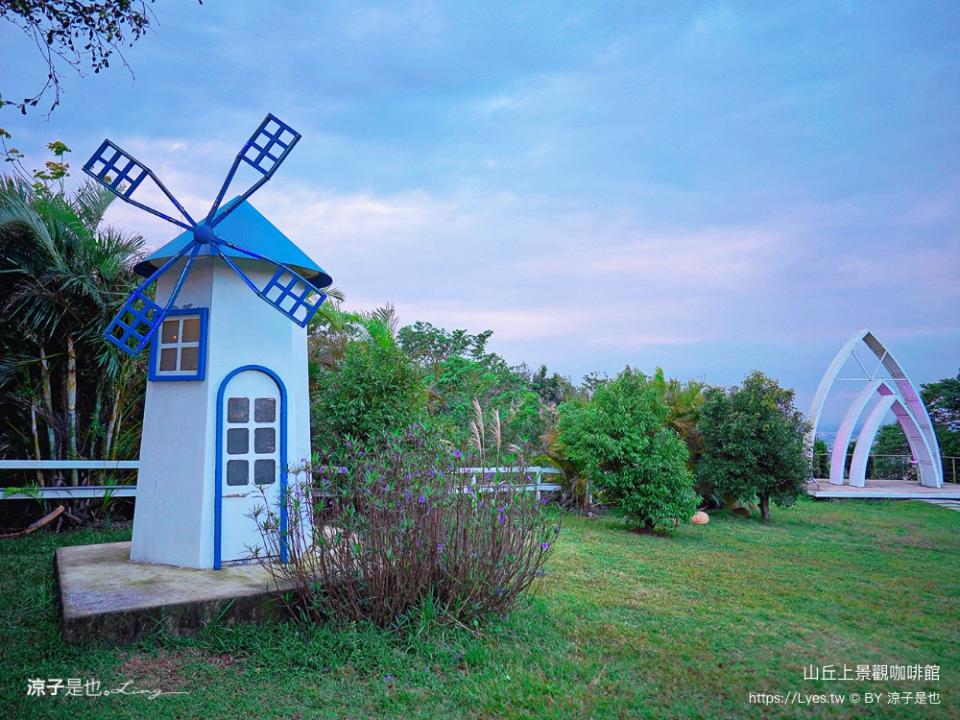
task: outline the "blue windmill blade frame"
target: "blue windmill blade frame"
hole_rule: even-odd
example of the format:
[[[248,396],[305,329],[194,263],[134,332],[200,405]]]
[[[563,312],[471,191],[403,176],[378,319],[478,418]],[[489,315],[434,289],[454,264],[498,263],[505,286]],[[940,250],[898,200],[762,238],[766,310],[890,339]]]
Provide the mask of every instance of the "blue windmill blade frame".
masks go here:
[[[244,145],[236,157],[218,194],[205,220],[212,227],[216,226],[239,205],[270,179],[302,136],[271,113],[268,114]],[[261,174],[260,178],[240,196],[238,201],[229,207],[220,215],[216,216],[225,195],[241,163],[245,162]]]
[[[202,246],[197,242],[190,242],[173,257],[167,261],[134,290],[102,334],[106,340],[130,356],[137,356],[151,340],[156,331],[171,309]],[[162,307],[145,294],[145,290],[189,251],[190,255],[166,304]]]
[[[150,169],[107,138],[83,166],[84,172],[126,202],[187,230],[191,230],[196,226],[196,222]],[[153,181],[187,221],[186,223],[134,199],[132,196],[147,178]]]
[[[216,244],[234,249],[255,259],[269,263],[276,268],[275,273],[263,288],[259,288],[237,265],[231,258],[217,246],[217,251],[221,257],[255,294],[299,326],[306,327],[327,297],[323,291],[304,278],[301,274],[287,266],[229,242],[220,239]],[[316,299],[311,299],[311,295],[316,295]]]

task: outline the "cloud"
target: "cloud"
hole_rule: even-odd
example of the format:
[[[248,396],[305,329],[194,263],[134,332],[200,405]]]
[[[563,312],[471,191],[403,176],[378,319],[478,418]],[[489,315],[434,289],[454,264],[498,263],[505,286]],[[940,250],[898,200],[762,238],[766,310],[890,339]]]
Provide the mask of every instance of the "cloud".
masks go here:
[[[783,248],[784,240],[776,231],[757,229],[718,229],[693,233],[682,231],[672,235],[660,235],[617,244],[589,243],[584,247],[559,252],[545,259],[525,260],[517,263],[518,270],[528,273],[573,279],[594,276],[607,278],[628,276],[638,285],[685,288],[696,293],[711,289],[743,287],[745,283],[765,284],[768,272],[778,261],[777,251]]]
[[[418,44],[432,44],[445,40],[448,36],[448,24],[444,15],[435,4],[427,2],[415,2],[407,6],[394,8],[354,6],[343,16],[340,27],[344,36],[355,42],[372,43],[395,42],[398,37],[414,41]]]
[[[457,224],[457,207],[420,190],[381,196],[369,192],[341,193],[300,183],[278,182],[256,194],[256,202],[270,216],[271,220],[304,246],[330,251],[339,246],[360,246],[364,251],[413,242],[440,226],[449,228]]]
[[[199,221],[205,216],[240,146],[230,148],[225,142],[178,137],[146,137],[139,134],[112,138],[120,147],[152,170],[160,181],[194,220]],[[117,199],[111,206],[106,216],[106,223],[142,234],[151,248],[160,246],[181,232],[173,225]],[[179,220],[186,221],[153,181],[147,178],[136,190],[134,199]],[[210,168],[222,168],[219,176],[212,174]]]
[[[679,221],[648,223],[633,208],[613,205],[593,207],[548,195],[463,189],[442,194],[418,188],[389,194],[371,191],[341,192],[305,178],[277,178],[252,198],[260,211],[330,272],[353,305],[370,308],[394,300],[404,321],[422,320],[477,331],[492,328],[504,343],[535,343],[546,340],[571,342],[580,347],[624,351],[726,340],[781,342],[815,340],[825,332],[846,333],[851,325],[882,323],[889,333],[954,331],[958,323],[941,313],[936,321],[917,321],[917,308],[956,301],[956,240],[946,239],[917,249],[883,238],[835,244],[829,238],[854,223],[870,223],[876,203],[804,204],[742,224]],[[234,150],[218,142],[194,143],[185,139],[128,138],[122,143],[141,158],[159,158],[158,172],[191,212],[203,213],[219,183],[218,177],[196,173],[192,168],[221,166]],[[147,234],[154,246],[172,237],[176,230],[130,206],[115,202],[108,221]],[[912,207],[940,207],[940,202],[919,198],[885,220],[888,228],[917,222]],[[893,280],[891,268],[898,269],[893,277],[922,277],[924,282]],[[162,199],[155,190],[142,198],[152,203]]]
[[[732,10],[724,3],[715,3],[698,13],[694,18],[683,38],[683,46],[688,48],[701,50],[718,40],[729,37],[736,27],[736,17]]]
[[[514,359],[547,360],[564,368],[615,370],[626,361],[675,367],[732,382],[749,366],[770,365],[815,383],[816,358],[863,324],[912,349],[932,368],[957,347],[960,240],[957,233],[957,94],[952,91],[957,61],[943,28],[956,24],[957,15],[903,9],[895,4],[832,15],[804,4],[577,5],[573,8],[417,2],[405,5],[197,6],[166,11],[163,28],[134,48],[135,85],[122,72],[74,83],[47,131],[76,148],[98,143],[105,132],[152,167],[195,217],[204,214],[242,140],[268,109],[302,130],[304,139],[281,172],[253,198],[254,205],[331,273],[354,307],[397,302],[402,318],[495,332],[493,346],[507,348]],[[159,245],[178,230],[118,202],[107,218]],[[42,148],[37,129],[26,121],[9,129]],[[0,46],[0,61],[18,68],[16,52]],[[231,68],[231,72],[197,73],[199,65]]]

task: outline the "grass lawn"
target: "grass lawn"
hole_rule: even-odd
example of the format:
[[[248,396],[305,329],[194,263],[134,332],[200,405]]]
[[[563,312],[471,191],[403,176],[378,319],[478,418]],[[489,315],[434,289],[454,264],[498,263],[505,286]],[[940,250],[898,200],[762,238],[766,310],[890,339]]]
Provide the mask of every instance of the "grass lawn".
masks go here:
[[[788,510],[774,508],[771,525],[716,512],[707,527],[686,527],[668,539],[629,533],[615,517],[567,518],[543,585],[533,601],[476,636],[464,629],[434,628],[397,635],[365,627],[299,629],[289,622],[256,627],[211,627],[192,639],[157,636],[132,647],[64,647],[59,641],[51,562],[55,546],[127,539],[127,532],[83,532],[0,541],[0,718],[148,718],[573,717],[960,717],[960,513],[917,502],[803,502]],[[940,692],[941,706],[838,705],[781,707],[750,705],[749,693],[886,693],[892,690]],[[803,680],[804,665],[864,665],[941,665],[940,682],[828,682]],[[188,692],[149,700],[141,696],[26,698],[27,678],[99,678],[104,690],[132,680],[134,687]]]

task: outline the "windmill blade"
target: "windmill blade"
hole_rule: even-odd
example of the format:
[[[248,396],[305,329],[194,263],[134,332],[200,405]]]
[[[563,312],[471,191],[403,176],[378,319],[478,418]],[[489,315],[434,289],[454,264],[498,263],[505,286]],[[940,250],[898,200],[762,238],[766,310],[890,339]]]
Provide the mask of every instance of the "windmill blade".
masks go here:
[[[82,168],[84,172],[126,202],[187,230],[192,230],[196,223],[181,205],[150,169],[118,146],[109,140],[104,140],[100,147]],[[148,178],[162,191],[187,221],[186,223],[134,199],[133,195]]]
[[[213,228],[260,187],[269,180],[302,136],[272,114],[268,114],[251,136],[236,157],[206,219]],[[239,200],[218,217],[215,216],[232,181],[241,163],[245,162],[261,175],[254,184],[241,195]]]
[[[328,296],[316,287],[293,269],[229,242],[218,238],[217,251],[220,256],[247,285],[255,294],[300,326],[305,328]],[[230,257],[220,250],[219,245],[230,247],[251,257],[272,264],[277,270],[263,288],[259,288],[237,265]]]
[[[124,304],[103,333],[104,338],[130,356],[138,355],[148,343],[174,304],[201,246],[199,242],[191,242],[165,263],[132,292]],[[163,308],[145,294],[145,290],[189,251],[190,255],[166,304]]]

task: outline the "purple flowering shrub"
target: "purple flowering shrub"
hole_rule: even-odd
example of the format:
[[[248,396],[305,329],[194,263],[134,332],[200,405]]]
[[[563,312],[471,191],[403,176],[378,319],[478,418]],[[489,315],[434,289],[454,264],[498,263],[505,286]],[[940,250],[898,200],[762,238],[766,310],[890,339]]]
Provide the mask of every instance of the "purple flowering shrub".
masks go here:
[[[507,612],[541,575],[559,529],[557,517],[547,512],[532,492],[523,492],[524,473],[505,478],[484,475],[485,481],[472,485],[469,476],[459,473],[461,454],[420,425],[404,433],[384,435],[360,447],[347,442],[324,458],[291,474],[287,501],[289,563],[266,563],[278,587],[291,591],[289,606],[298,618],[309,620],[368,620],[382,626],[397,623],[422,602],[431,601],[441,615],[462,622]],[[280,535],[277,511],[264,512],[258,520],[268,554],[278,556]]]

